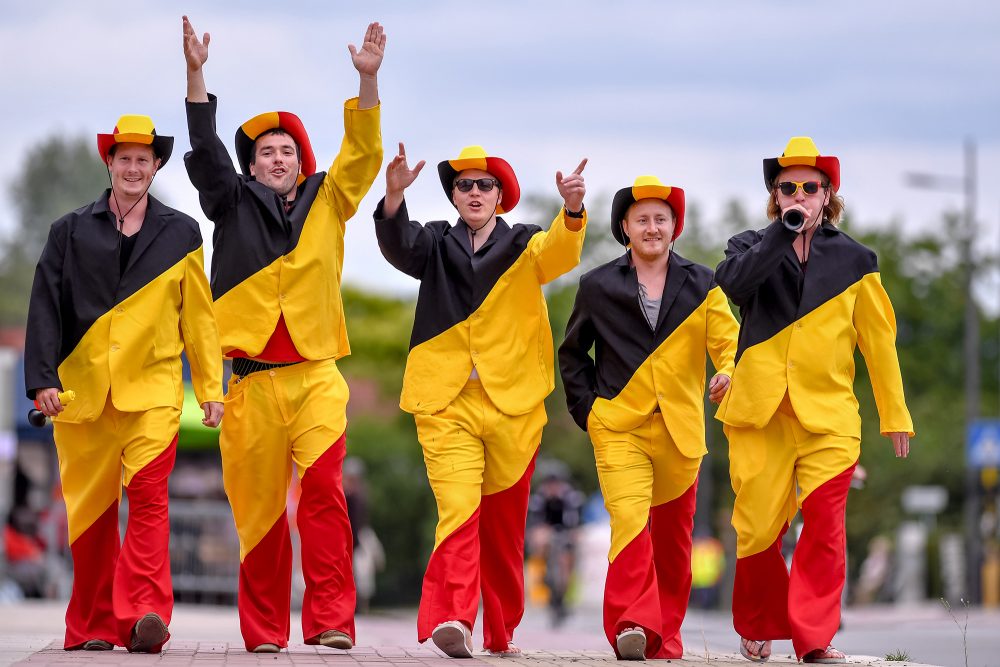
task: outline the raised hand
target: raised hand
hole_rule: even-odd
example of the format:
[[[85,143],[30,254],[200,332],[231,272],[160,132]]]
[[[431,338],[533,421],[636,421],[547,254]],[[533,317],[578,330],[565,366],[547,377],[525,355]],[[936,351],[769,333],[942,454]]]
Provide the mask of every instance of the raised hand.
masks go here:
[[[211,38],[209,33],[204,33],[203,37],[200,41],[187,16],[183,16],[183,49],[187,66],[189,71],[199,71],[208,59],[208,48]]]
[[[373,22],[368,26],[362,47],[359,51],[352,43],[348,45],[353,64],[361,76],[376,76],[383,59],[386,37],[382,26],[377,22]]]
[[[414,182],[425,164],[424,159],[417,163],[413,169],[409,168],[406,158],[404,144],[399,142],[399,154],[392,159],[386,169],[386,195],[384,200],[383,209],[385,217],[390,218],[395,216],[403,202],[404,196],[402,192]]]
[[[399,154],[391,160],[386,169],[386,174],[387,194],[392,193],[401,193],[414,182],[425,164],[424,160],[419,161],[412,170],[409,168],[406,157],[404,144],[400,141],[399,146]]]
[[[584,179],[582,173],[587,163],[588,159],[584,158],[575,170],[569,175],[564,178],[561,171],[556,171],[556,182],[558,190],[563,199],[566,210],[572,212],[577,212],[583,209],[583,201],[586,189]]]

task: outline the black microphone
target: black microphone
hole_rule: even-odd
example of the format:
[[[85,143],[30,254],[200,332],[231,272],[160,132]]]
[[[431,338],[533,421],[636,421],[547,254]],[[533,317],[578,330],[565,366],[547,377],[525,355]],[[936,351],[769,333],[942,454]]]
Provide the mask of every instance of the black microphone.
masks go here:
[[[41,410],[34,408],[28,411],[27,419],[30,425],[37,428],[41,428],[46,425],[48,418]],[[61,404],[65,405],[76,398],[75,390],[68,390],[57,394]],[[37,407],[37,400],[35,404]]]
[[[800,231],[805,222],[805,217],[801,211],[797,209],[789,209],[784,211],[781,218],[782,224],[788,229],[795,232]]]

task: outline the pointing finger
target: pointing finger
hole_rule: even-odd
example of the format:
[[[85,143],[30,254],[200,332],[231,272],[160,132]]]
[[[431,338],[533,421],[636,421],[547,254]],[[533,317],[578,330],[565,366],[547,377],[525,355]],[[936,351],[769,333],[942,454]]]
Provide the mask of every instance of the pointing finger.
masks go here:
[[[582,173],[588,161],[588,158],[584,158],[578,166],[574,171],[573,173],[578,175]]]

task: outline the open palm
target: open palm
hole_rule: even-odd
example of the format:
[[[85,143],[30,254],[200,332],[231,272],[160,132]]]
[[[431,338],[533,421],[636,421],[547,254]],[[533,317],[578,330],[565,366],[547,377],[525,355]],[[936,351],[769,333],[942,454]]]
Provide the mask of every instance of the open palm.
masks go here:
[[[189,69],[193,71],[200,69],[208,59],[208,48],[211,38],[209,34],[205,33],[202,39],[199,39],[188,18],[184,15],[183,20],[183,42],[185,58]]]
[[[379,23],[375,22],[369,25],[360,51],[352,44],[348,45],[354,66],[361,75],[374,76],[379,69],[383,59],[386,37],[382,27]]]

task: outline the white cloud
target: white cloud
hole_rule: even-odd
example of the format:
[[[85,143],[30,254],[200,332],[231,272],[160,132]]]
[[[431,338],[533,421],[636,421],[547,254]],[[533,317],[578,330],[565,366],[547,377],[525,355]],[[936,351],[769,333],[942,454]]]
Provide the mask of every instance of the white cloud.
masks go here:
[[[906,189],[901,173],[912,170],[960,174],[962,138],[973,135],[980,142],[980,213],[989,231],[1000,228],[1000,202],[993,184],[1000,181],[1000,89],[995,82],[1000,63],[1000,8],[988,3],[960,0],[947,4],[894,1],[829,6],[731,0],[712,3],[516,1],[480,8],[461,1],[338,3],[304,0],[291,13],[286,5],[258,1],[209,3],[190,8],[196,29],[213,33],[207,80],[220,99],[218,127],[228,146],[238,123],[261,111],[281,108],[299,113],[309,130],[321,165],[330,161],[341,141],[341,101],[356,92],[357,82],[345,44],[359,41],[370,17],[384,22],[390,40],[380,80],[387,159],[403,139],[411,156],[431,163],[408,195],[413,213],[427,220],[454,214],[438,187],[434,166],[466,144],[479,142],[511,159],[527,192],[553,192],[553,171],[573,167],[583,154],[592,158],[586,173],[591,193],[612,192],[639,173],[655,173],[684,187],[709,221],[720,214],[724,202],[735,196],[754,212],[762,205],[760,158],[778,153],[790,134],[813,133],[821,149],[840,155],[844,168],[844,193],[859,225],[880,224],[897,217],[916,229],[932,229],[943,211],[961,207],[961,196]],[[0,166],[0,181],[11,181],[28,147],[55,132],[106,132],[122,112],[149,112],[163,132],[177,136],[176,159],[157,180],[171,204],[197,215],[200,210],[179,158],[187,147],[179,10],[153,3],[54,1],[8,10],[0,30],[0,85],[8,102],[0,111],[7,132],[8,158]],[[345,280],[390,291],[413,291],[416,283],[391,269],[377,253],[369,216],[384,188],[381,176],[348,229]],[[12,226],[7,191],[0,193],[0,230]],[[983,248],[997,248],[997,233],[984,236]]]

